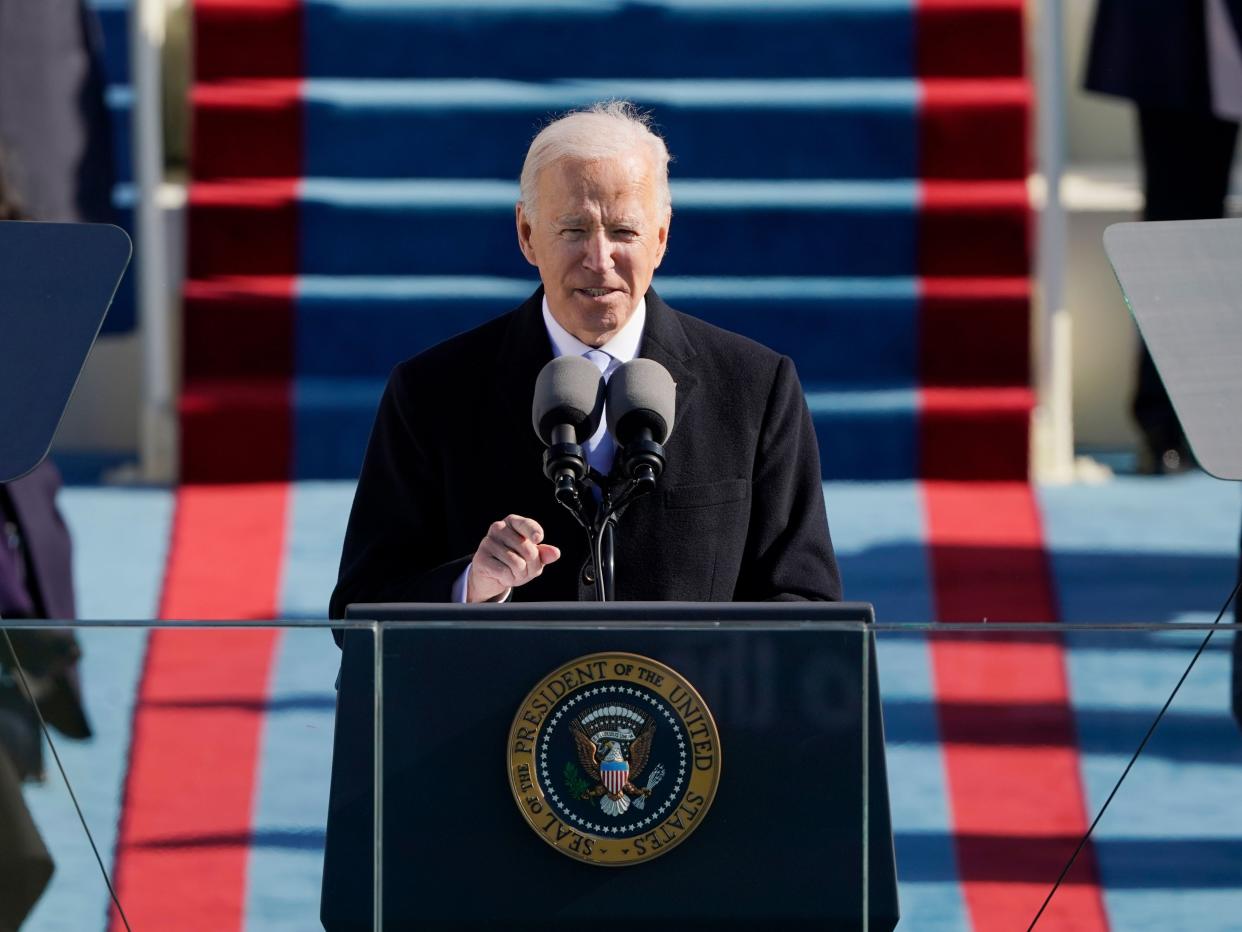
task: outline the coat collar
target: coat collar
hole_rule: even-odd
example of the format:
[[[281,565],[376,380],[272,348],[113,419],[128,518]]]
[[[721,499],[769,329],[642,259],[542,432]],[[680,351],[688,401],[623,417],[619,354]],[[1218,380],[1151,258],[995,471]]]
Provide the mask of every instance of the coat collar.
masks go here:
[[[552,345],[542,318],[543,289],[541,285],[529,298],[512,313],[497,357],[498,389],[504,405],[511,410],[511,416],[525,422],[530,421],[530,406],[538,373],[553,357]],[[690,363],[696,353],[677,313],[662,300],[652,287],[646,293],[647,318],[638,356],[658,362],[667,369],[677,385],[677,416],[678,420],[692,400],[697,382]],[[529,433],[535,439],[533,428]]]

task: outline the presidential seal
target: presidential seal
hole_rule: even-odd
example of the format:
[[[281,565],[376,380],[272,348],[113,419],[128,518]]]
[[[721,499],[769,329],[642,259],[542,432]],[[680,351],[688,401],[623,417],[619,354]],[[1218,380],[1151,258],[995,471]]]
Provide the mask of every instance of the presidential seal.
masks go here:
[[[629,866],[659,856],[684,841],[704,818],[719,784],[721,755],[718,734],[711,713],[693,687],[670,667],[640,655],[612,652],[592,654],[567,663],[544,678],[521,703],[510,731],[507,762],[512,793],[526,821],[544,841],[576,860],[603,866]]]

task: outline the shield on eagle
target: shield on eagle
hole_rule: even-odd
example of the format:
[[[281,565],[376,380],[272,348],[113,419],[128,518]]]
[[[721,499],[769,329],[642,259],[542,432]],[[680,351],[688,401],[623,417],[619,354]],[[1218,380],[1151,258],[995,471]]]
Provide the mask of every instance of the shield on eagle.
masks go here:
[[[621,794],[629,779],[629,763],[625,760],[603,760],[600,765],[600,772],[602,781],[610,794],[617,795]]]
[[[625,813],[631,805],[631,797],[645,799],[650,796],[653,783],[643,788],[635,787],[630,779],[640,776],[646,767],[656,727],[653,717],[627,705],[619,704],[604,704],[588,710],[570,723],[570,732],[576,745],[579,761],[588,778],[599,781],[594,787],[580,794],[581,799],[599,799],[600,809],[607,815],[616,817]]]

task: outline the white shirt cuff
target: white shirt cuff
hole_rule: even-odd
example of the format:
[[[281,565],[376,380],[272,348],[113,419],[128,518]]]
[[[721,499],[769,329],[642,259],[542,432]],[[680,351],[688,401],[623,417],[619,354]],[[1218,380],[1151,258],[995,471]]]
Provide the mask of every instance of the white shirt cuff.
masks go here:
[[[469,577],[472,565],[472,560],[463,571],[453,585],[451,593],[451,602],[465,604],[467,600]],[[502,597],[491,601],[504,603],[510,600],[512,593],[512,588],[506,590]]]
[[[470,568],[473,563],[468,563],[466,567],[456,580],[452,588],[451,595],[451,601],[455,603],[464,604],[467,600],[467,596]]]

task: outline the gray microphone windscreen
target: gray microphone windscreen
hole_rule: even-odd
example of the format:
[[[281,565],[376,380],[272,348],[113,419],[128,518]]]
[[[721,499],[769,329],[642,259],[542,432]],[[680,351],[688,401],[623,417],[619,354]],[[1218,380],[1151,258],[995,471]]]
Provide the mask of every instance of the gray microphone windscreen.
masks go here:
[[[620,444],[624,445],[634,439],[644,427],[650,429],[655,442],[664,444],[673,429],[676,400],[676,384],[666,368],[651,359],[639,358],[622,365],[608,381],[607,416],[609,430]]]
[[[582,356],[562,356],[554,359],[541,370],[536,382],[532,407],[532,422],[536,433],[545,445],[551,445],[553,428],[563,425],[571,425],[575,430],[578,444],[585,443],[595,432],[601,420],[605,394],[604,380],[596,365]]]

